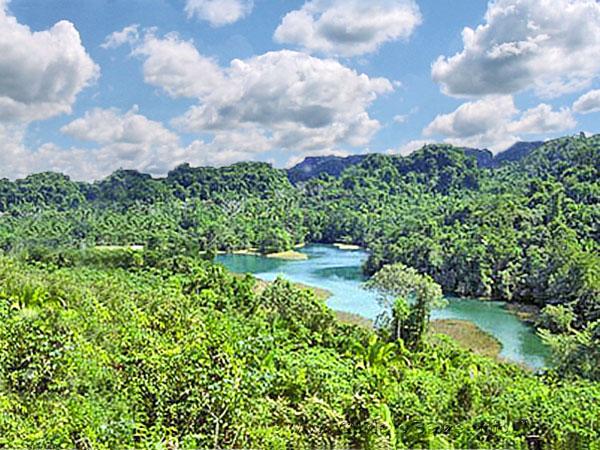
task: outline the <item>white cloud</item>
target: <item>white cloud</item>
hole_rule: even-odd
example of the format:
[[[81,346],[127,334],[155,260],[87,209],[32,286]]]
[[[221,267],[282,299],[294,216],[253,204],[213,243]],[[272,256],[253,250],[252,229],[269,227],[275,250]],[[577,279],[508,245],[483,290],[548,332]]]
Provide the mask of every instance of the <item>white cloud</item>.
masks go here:
[[[198,132],[223,129],[259,129],[272,139],[274,147],[304,149],[328,148],[344,143],[357,146],[366,144],[381,125],[369,116],[366,109],[379,95],[393,90],[389,81],[381,78],[372,79],[345,67],[336,61],[318,59],[302,53],[287,51],[267,53],[244,61],[234,60],[228,68],[223,71],[224,82],[200,99],[200,105],[192,108],[175,122],[186,131]]]
[[[464,103],[451,113],[437,116],[423,131],[424,136],[442,136],[446,142],[463,146],[483,148],[489,148],[493,151],[500,151],[505,149],[515,142],[521,139],[521,135],[530,135],[561,132],[576,127],[576,122],[569,109],[564,108],[559,111],[555,111],[548,105],[542,104],[521,113],[515,106],[512,96],[492,96],[477,101]]]
[[[134,49],[134,54],[145,58],[143,70],[145,82],[163,89],[173,97],[202,97],[208,95],[215,89],[226,82],[216,61],[198,53],[192,41],[183,41],[174,33],[169,34],[162,39],[156,37],[153,33],[148,33],[142,43]]]
[[[573,103],[573,110],[578,113],[587,114],[596,112],[600,112],[600,89],[590,91],[583,95],[577,100]]]
[[[187,146],[182,145],[178,136],[159,122],[153,121],[138,113],[137,106],[124,114],[115,109],[94,109],[63,127],[60,131],[74,138],[95,143],[96,147],[87,149],[75,147],[64,149],[50,143],[31,149],[24,146],[25,125],[0,125],[0,140],[2,147],[0,154],[0,178],[20,178],[32,173],[50,171],[66,173],[76,180],[91,180],[103,178],[120,168],[138,170],[157,176],[164,176],[168,171],[185,162],[195,166],[204,165],[218,166],[230,164],[237,161],[257,159],[267,147],[264,137],[256,133],[218,132],[211,141],[196,140]]]
[[[499,96],[462,104],[454,112],[447,114],[439,115],[424,129],[424,136],[441,135],[455,138],[459,138],[480,135],[487,133],[491,130],[495,130],[499,124],[505,124],[518,112],[511,96]]]
[[[5,3],[0,1],[0,121],[15,121],[24,123],[48,118],[65,113],[70,113],[78,93],[96,79],[99,74],[99,68],[92,60],[82,45],[79,34],[72,23],[62,20],[48,30],[33,32],[26,26],[18,23],[16,19],[7,12]]]
[[[362,0],[313,0],[305,3],[301,9],[290,12],[285,16],[275,32],[274,37],[277,42],[281,43],[297,45],[308,51],[337,56],[354,56],[375,52],[384,43],[408,38],[422,21],[420,10],[414,0],[373,0],[366,2]]]
[[[420,149],[426,145],[431,143],[431,141],[425,140],[412,140],[396,149],[389,149],[387,152],[388,154],[395,155],[407,156],[416,151]]]
[[[140,37],[138,24],[134,24],[128,26],[124,28],[120,31],[116,31],[111,34],[107,36],[103,44],[100,46],[105,49],[110,49],[117,48],[127,43],[131,45],[138,41]]]
[[[334,60],[316,58],[299,52],[287,51],[271,52],[244,60],[234,59],[228,67],[222,68],[215,61],[200,54],[191,42],[183,41],[174,33],[161,39],[149,33],[140,46],[134,49],[134,53],[144,58],[144,76],[147,83],[163,88],[170,96],[196,98],[200,103],[172,122],[180,129],[193,133],[252,132],[261,136],[271,149],[280,148],[299,150],[330,149],[346,143],[353,146],[365,145],[380,127],[380,123],[369,116],[367,109],[378,96],[394,90],[392,84],[385,78],[370,78],[346,67]]]
[[[554,111],[550,105],[545,104],[541,104],[536,107],[530,109],[524,112],[519,119],[508,124],[508,128],[509,132],[517,134],[540,134],[557,132],[567,130],[575,127],[577,123],[571,112],[568,108],[562,108],[558,111]]]
[[[212,27],[217,27],[234,23],[250,14],[253,8],[253,0],[187,0],[185,10],[189,18],[195,17],[201,20],[208,21]]]
[[[395,115],[393,119],[394,122],[398,124],[403,124],[407,121],[409,116],[408,114],[403,114],[405,115]]]
[[[186,156],[185,150],[181,148],[179,137],[159,122],[153,121],[138,113],[138,109],[135,107],[123,114],[118,109],[94,109],[87,112],[83,117],[73,121],[62,128],[61,132],[77,139],[96,143],[100,147],[81,153],[74,150],[74,159],[79,160],[79,168],[75,172],[81,172],[84,167],[86,172],[71,174],[77,177],[105,175],[119,168],[133,168],[154,174],[164,174],[175,163],[184,161]]]
[[[124,114],[113,108],[109,109],[94,109],[85,113],[84,117],[75,120],[61,128],[61,132],[77,139],[95,142],[102,144],[114,143],[129,144],[145,144],[150,143],[163,145],[171,145],[179,142],[176,134],[166,129],[161,123],[150,120],[138,113],[138,109],[135,105],[131,110]]]
[[[590,84],[600,73],[600,4],[595,0],[497,0],[489,3],[484,23],[475,29],[464,28],[463,37],[464,50],[451,57],[439,57],[432,67],[432,76],[446,94],[457,96],[481,96],[493,94],[511,94],[533,87],[540,96],[551,97],[578,90]]]

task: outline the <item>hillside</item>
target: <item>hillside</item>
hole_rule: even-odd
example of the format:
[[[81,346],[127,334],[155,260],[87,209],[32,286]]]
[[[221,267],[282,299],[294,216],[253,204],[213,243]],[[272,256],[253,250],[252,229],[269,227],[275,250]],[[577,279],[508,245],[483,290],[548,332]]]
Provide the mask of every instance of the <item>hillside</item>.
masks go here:
[[[319,177],[320,175],[325,174],[335,177],[339,177],[344,170],[353,165],[360,164],[368,155],[354,155],[346,157],[329,156],[315,157],[307,157],[302,162],[287,170],[288,176],[291,182],[295,184],[307,181],[313,178]]]
[[[287,170],[288,177],[293,184],[301,183],[320,176],[324,174],[337,178],[341,175],[343,171],[352,166],[360,164],[370,154],[361,154],[344,157],[332,156],[308,157],[298,164]],[[517,142],[509,148],[494,155],[491,151],[485,149],[463,148],[465,155],[476,160],[479,168],[497,168],[508,163],[520,161],[540,146],[544,144],[543,142]]]
[[[528,448],[536,442],[544,448],[597,448],[600,437],[593,422],[600,414],[600,324],[599,247],[600,135],[562,138],[545,143],[514,163],[491,170],[479,166],[471,151],[447,145],[428,145],[407,157],[373,154],[346,168],[337,176],[315,177],[294,187],[286,172],[262,163],[242,163],[223,168],[179,166],[162,179],[124,169],[96,183],[77,183],[60,174],[44,173],[0,185],[0,446],[28,448],[142,446],[152,444],[185,448],[230,447],[284,448],[292,441],[295,448]],[[284,251],[307,242],[359,244],[370,252],[364,270],[399,300],[383,314],[376,331],[340,324],[321,300],[280,280],[260,291],[251,277],[235,277],[211,261],[216,252],[251,249],[265,253]],[[427,333],[431,305],[442,293],[531,304],[542,310],[536,324],[554,351],[554,366],[539,375],[458,349],[449,339]],[[403,304],[401,298],[418,298],[416,305]]]
[[[600,391],[594,383],[535,376],[513,365],[501,364],[465,351],[435,334],[419,349],[410,351],[400,342],[390,342],[361,328],[340,324],[320,300],[280,279],[258,293],[253,278],[238,278],[207,262],[152,253],[70,251],[39,260],[34,264],[0,257],[0,446],[15,448],[45,448],[82,447],[106,448],[147,446],[195,448],[277,448],[293,441],[293,448],[527,448],[533,434],[548,448],[594,448],[600,437],[594,423],[600,413]]]

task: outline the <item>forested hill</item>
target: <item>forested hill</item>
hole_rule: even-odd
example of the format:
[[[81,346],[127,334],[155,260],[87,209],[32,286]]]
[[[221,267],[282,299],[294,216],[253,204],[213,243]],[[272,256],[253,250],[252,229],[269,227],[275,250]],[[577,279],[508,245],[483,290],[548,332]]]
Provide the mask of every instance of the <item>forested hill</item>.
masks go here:
[[[306,181],[324,174],[330,175],[336,177],[340,176],[343,171],[350,166],[358,164],[365,159],[368,155],[353,155],[346,157],[331,156],[311,157],[305,158],[302,162],[287,170],[288,176],[291,182],[295,184]]]
[[[430,145],[408,157],[393,156],[378,154],[355,155],[347,157],[326,156],[322,157],[308,157],[297,165],[285,171],[279,170],[266,163],[245,162],[222,168],[204,167],[194,168],[184,164],[171,171],[166,178],[153,178],[149,175],[132,170],[119,170],[106,179],[91,183],[74,182],[64,175],[50,172],[35,174],[13,182],[5,179],[0,180],[0,212],[5,212],[20,205],[65,209],[77,207],[85,203],[90,203],[126,206],[135,203],[152,203],[174,199],[197,198],[206,200],[228,194],[239,196],[257,196],[264,198],[292,189],[285,180],[286,175],[292,184],[306,182],[314,178],[330,176],[338,178],[347,170],[368,160],[390,161],[399,168],[403,175],[413,172],[427,175],[428,167],[423,166],[423,159],[432,157],[440,159],[433,164],[438,167],[455,165],[454,157],[461,153],[469,159],[473,159],[479,169],[500,167],[507,162],[521,162],[544,143],[538,142],[521,142],[494,156],[489,150],[458,148],[446,145]],[[521,171],[522,165],[517,166],[515,172]]]
[[[335,176],[324,174],[293,186],[285,172],[263,163],[242,163],[221,169],[180,166],[161,179],[123,169],[96,183],[77,183],[60,174],[44,173],[16,181],[0,180],[0,448],[365,448],[455,448],[582,449],[599,450],[600,378],[600,135],[561,138],[544,144],[519,161],[496,169],[482,168],[471,151],[444,145],[429,145],[406,158],[372,153]],[[247,249],[268,253],[282,251],[304,242],[355,243],[369,250],[365,271],[372,276],[368,284],[390,303],[376,330],[340,323],[323,301],[281,279],[267,285],[230,273],[211,261],[216,251]],[[529,303],[541,309],[536,325],[553,350],[553,367],[537,374],[462,350],[446,338],[427,332],[432,305],[442,302],[442,290],[456,295]]]
[[[431,276],[449,293],[534,303],[538,305],[560,304],[573,311],[580,327],[599,318],[598,293],[600,198],[599,168],[600,135],[561,138],[518,154],[526,155],[517,162],[494,169],[480,168],[472,151],[445,145],[429,145],[407,157],[371,154],[346,168],[336,177],[324,174],[294,187],[285,172],[264,163],[241,163],[222,168],[180,166],[160,180],[134,171],[122,170],[96,183],[77,183],[62,175],[50,173],[37,174],[15,182],[0,180],[0,248],[7,252],[55,246],[143,245],[148,247],[208,251],[258,248],[264,252],[287,250],[302,242],[351,242],[368,248],[371,255],[365,269],[370,274],[389,263],[401,262]]]
[[[310,157],[305,158],[302,162],[287,170],[288,176],[291,182],[295,184],[307,181],[325,174],[337,177],[347,168],[361,163],[368,155],[364,154],[362,155],[353,155],[345,157],[332,156]],[[479,168],[496,168],[508,163],[520,161],[536,149],[543,145],[543,142],[518,142],[509,148],[495,155],[491,151],[471,148],[464,148],[463,150],[467,156],[475,159]]]

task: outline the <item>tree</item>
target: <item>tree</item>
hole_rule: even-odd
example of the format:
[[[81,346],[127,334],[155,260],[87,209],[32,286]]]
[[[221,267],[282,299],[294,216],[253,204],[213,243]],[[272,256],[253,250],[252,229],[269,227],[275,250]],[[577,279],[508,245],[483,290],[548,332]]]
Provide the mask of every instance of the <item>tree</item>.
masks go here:
[[[441,288],[430,276],[420,274],[414,269],[398,263],[385,266],[367,282],[367,287],[378,292],[380,296],[380,302],[386,311],[380,320],[386,324],[392,341],[402,339],[408,347],[414,349],[420,347],[428,327],[431,309],[445,306],[445,301],[443,297]],[[391,311],[391,318],[388,316]]]

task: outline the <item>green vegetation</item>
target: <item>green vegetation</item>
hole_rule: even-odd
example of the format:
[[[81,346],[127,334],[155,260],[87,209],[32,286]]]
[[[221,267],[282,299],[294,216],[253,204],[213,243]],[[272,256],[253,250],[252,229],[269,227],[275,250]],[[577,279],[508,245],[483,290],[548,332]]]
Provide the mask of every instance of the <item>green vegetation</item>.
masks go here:
[[[578,136],[549,141],[519,161],[496,168],[480,168],[468,151],[445,145],[427,146],[407,158],[368,154],[334,178],[326,173],[293,186],[285,172],[261,163],[244,163],[221,169],[180,166],[162,180],[124,169],[95,184],[77,183],[60,174],[42,173],[16,181],[0,180],[0,381],[0,447],[134,447],[377,448],[500,448],[599,449],[600,385],[600,182],[600,136]],[[250,277],[235,277],[210,261],[218,251],[256,251],[267,254],[287,252],[303,242],[348,243],[370,250],[365,270],[388,301],[388,315],[380,320],[376,330],[340,323],[319,298],[284,281],[258,287]],[[531,304],[541,310],[537,325],[555,351],[555,368],[539,375],[462,350],[446,338],[427,335],[430,308],[445,293]]]
[[[396,264],[384,267],[367,282],[367,287],[380,292],[380,302],[384,307],[384,313],[380,318],[382,322],[379,327],[390,332],[388,339],[392,342],[400,340],[412,350],[422,347],[427,330],[432,309],[445,306],[441,288],[427,275],[421,275],[415,270],[400,264]]]
[[[208,262],[137,252],[134,260],[129,251],[102,253],[97,261],[89,254],[66,260],[64,265],[48,260],[32,263],[0,258],[0,446],[15,448],[113,448],[117,447],[216,448],[528,448],[528,442],[539,440],[547,449],[597,448],[600,441],[597,419],[600,414],[600,390],[590,382],[561,380],[549,374],[541,378],[509,364],[500,364],[460,349],[441,336],[410,352],[400,342],[388,343],[363,328],[340,324],[320,300],[280,279],[257,294],[252,277],[235,277]]]

